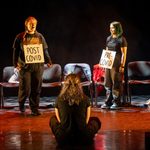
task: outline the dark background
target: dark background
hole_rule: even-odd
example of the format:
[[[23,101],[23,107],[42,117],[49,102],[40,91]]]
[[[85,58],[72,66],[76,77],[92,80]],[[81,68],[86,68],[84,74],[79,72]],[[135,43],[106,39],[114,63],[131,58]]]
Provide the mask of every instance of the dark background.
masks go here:
[[[4,66],[12,65],[12,52],[13,54],[12,46],[14,39],[16,35],[24,30],[24,21],[27,17],[31,15],[37,17],[38,23],[37,30],[43,34],[49,46],[49,52],[51,56],[53,63],[59,63],[63,67],[66,63],[73,62],[84,62],[89,64],[92,68],[94,64],[98,63],[101,55],[102,49],[105,48],[105,43],[107,36],[110,34],[109,29],[109,23],[115,20],[120,21],[123,27],[124,32],[124,36],[126,37],[128,44],[127,63],[131,61],[140,60],[150,60],[150,54],[149,33],[150,24],[149,7],[148,2],[142,1],[139,2],[130,0],[122,1],[123,0],[113,1],[89,0],[26,0],[28,1],[20,0],[17,1],[13,0],[11,1],[5,1],[3,5],[1,3],[0,10],[0,26],[1,30],[0,35],[0,72],[0,78],[2,81],[2,70]]]

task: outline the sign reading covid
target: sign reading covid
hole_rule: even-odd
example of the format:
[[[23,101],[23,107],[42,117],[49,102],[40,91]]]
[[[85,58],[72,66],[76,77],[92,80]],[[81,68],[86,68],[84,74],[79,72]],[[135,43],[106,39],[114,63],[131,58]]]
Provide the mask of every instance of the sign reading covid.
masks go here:
[[[104,68],[111,69],[113,65],[116,53],[115,51],[105,50],[105,48],[102,52],[102,53],[99,64],[100,64],[100,66]]]
[[[44,61],[43,47],[42,44],[31,44],[29,45],[24,45],[23,48],[24,46],[25,61],[26,64],[37,63],[43,63]]]

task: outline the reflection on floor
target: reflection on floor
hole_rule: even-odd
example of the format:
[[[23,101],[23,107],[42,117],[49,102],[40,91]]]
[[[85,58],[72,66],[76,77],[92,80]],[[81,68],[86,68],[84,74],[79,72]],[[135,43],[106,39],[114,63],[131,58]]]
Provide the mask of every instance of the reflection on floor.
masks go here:
[[[150,98],[147,94],[143,96],[134,96],[132,99],[132,105],[129,107],[123,107],[118,110],[104,110],[99,107],[104,101],[104,97],[99,97],[98,102],[98,107],[92,107],[92,116],[96,116],[102,121],[102,126],[98,133],[95,137],[94,144],[89,146],[83,145],[66,146],[60,148],[57,144],[53,135],[49,127],[49,121],[50,117],[54,114],[54,108],[51,107],[54,103],[55,98],[45,98],[41,100],[40,106],[40,110],[42,115],[38,116],[34,116],[34,117],[30,115],[30,110],[27,102],[27,106],[25,114],[20,114],[18,107],[8,107],[8,105],[17,106],[17,98],[13,100],[12,98],[5,101],[6,109],[0,109],[0,142],[1,150],[56,150],[60,149],[69,150],[146,150],[150,150],[150,107],[143,107],[146,101]]]
[[[134,95],[136,96],[132,96],[131,105],[139,107],[144,107],[144,103],[145,105],[147,101],[150,100],[150,95]],[[52,107],[54,105],[56,97],[41,97],[40,102],[40,107]],[[18,98],[16,97],[6,97],[4,101],[5,108],[6,107],[11,107],[18,106]],[[104,102],[105,98],[105,96],[99,96],[97,100],[97,107],[101,106]],[[95,105],[95,99],[93,99],[93,105]],[[28,106],[28,99],[26,102],[26,106]]]

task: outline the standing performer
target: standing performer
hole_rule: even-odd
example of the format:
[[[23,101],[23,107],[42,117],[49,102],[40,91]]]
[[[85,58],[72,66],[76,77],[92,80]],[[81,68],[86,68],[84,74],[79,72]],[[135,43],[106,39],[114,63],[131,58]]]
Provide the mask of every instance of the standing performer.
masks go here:
[[[31,16],[29,16],[25,21],[25,31],[21,33],[18,34],[15,38],[13,45],[13,61],[14,67],[18,69],[19,71],[19,89],[18,94],[19,104],[19,108],[21,112],[25,112],[25,102],[28,96],[29,100],[29,103],[31,111],[31,114],[36,116],[41,114],[40,113],[38,109],[39,105],[41,88],[42,80],[42,76],[44,68],[44,63],[45,61],[50,68],[52,64],[51,59],[48,52],[48,46],[45,39],[42,34],[37,31],[36,32],[37,23],[37,19]]]
[[[105,84],[106,94],[106,98],[105,103],[100,107],[103,108],[118,109],[119,104],[120,106],[121,90],[122,82],[124,74],[124,69],[126,61],[127,49],[127,43],[126,39],[123,35],[122,36],[123,32],[122,26],[120,22],[115,21],[111,23],[110,24],[110,32],[111,34],[108,38],[107,36],[106,45],[106,50],[115,51],[116,53],[115,59],[113,64],[112,69],[106,69],[105,72]]]

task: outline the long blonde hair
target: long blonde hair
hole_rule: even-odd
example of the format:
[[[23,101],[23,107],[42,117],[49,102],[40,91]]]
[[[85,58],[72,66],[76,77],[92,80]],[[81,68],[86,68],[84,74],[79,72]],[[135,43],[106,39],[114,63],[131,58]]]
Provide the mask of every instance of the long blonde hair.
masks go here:
[[[79,76],[78,76],[75,74],[70,74],[66,76],[65,80],[60,93],[58,97],[59,98],[60,98],[65,101],[68,101],[68,103],[70,106],[74,104],[80,105],[79,104],[79,103],[85,96],[85,95],[82,88]]]

